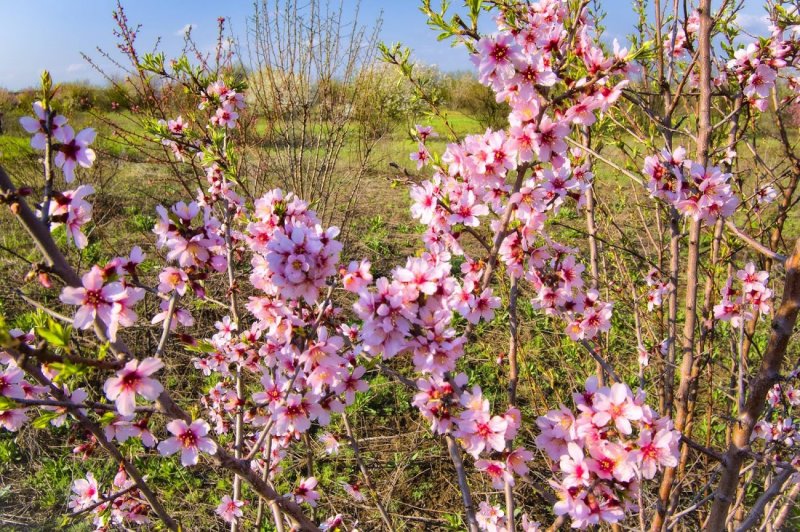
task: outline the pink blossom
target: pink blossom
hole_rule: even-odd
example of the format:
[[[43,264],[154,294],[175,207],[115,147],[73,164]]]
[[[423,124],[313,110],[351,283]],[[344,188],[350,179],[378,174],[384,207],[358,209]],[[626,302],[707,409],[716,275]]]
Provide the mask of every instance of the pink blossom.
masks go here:
[[[568,488],[572,488],[586,486],[590,485],[590,468],[582,449],[575,443],[569,442],[567,447],[568,449],[568,454],[562,456],[560,462],[560,469],[564,475],[563,480],[563,485]]]
[[[615,383],[611,388],[609,395],[603,394],[598,394],[593,405],[596,411],[592,418],[592,422],[599,427],[603,427],[611,421],[613,421],[617,429],[623,434],[627,435],[632,433],[631,421],[639,420],[642,415],[642,411],[640,407],[633,403],[629,388],[624,383]]]
[[[522,476],[527,475],[530,470],[526,463],[533,459],[533,453],[532,453],[521,446],[508,454],[506,461],[507,468],[516,474]]]
[[[496,451],[502,451],[505,446],[505,433],[508,421],[499,416],[492,416],[483,412],[478,412],[468,416],[464,416],[458,420],[458,429],[455,436],[462,439],[468,453],[477,458],[482,451],[492,449]]]
[[[189,279],[186,273],[181,269],[173,267],[166,267],[159,275],[159,282],[158,289],[160,293],[168,294],[173,291],[177,291],[178,294],[183,295],[186,293]]]
[[[512,487],[514,484],[514,479],[512,474],[508,471],[504,462],[480,459],[476,461],[475,464],[476,469],[489,476],[492,486],[496,489],[503,489],[507,482]]]
[[[245,501],[235,500],[227,495],[222,497],[220,504],[217,507],[215,511],[226,523],[233,523],[243,516],[243,512],[241,508],[245,505]]]
[[[92,326],[94,320],[98,319],[109,327],[113,321],[112,312],[114,302],[124,296],[125,289],[120,282],[114,282],[104,285],[103,272],[98,266],[93,266],[91,270],[82,276],[82,287],[65,287],[60,297],[61,301],[67,304],[80,306],[75,314],[73,326],[79,329],[86,329]]]
[[[9,410],[0,410],[0,426],[11,432],[15,432],[19,430],[28,419],[24,409],[13,409]]]
[[[36,117],[35,119],[27,116],[20,118],[20,123],[27,132],[34,134],[30,142],[31,146],[35,149],[44,150],[46,146],[46,135],[48,127],[48,115],[41,101],[35,101],[33,107]],[[49,128],[53,139],[57,142],[66,142],[65,127],[67,120],[63,115],[54,115]]]
[[[774,85],[777,75],[775,71],[764,64],[760,64],[756,68],[752,75],[748,79],[743,91],[746,96],[751,97],[757,96],[762,99],[767,98],[771,89]]]
[[[419,142],[417,151],[410,154],[410,160],[416,161],[417,170],[423,169],[423,166],[427,165],[430,160],[430,155],[424,143]]]
[[[195,420],[189,425],[184,420],[176,419],[167,424],[167,429],[173,436],[160,442],[157,447],[162,456],[168,456],[181,451],[181,463],[185,466],[196,465],[198,461],[199,451],[214,455],[218,449],[216,443],[206,436],[210,428],[207,422],[203,420]]]
[[[82,232],[81,228],[92,219],[92,205],[83,199],[86,196],[94,193],[94,188],[89,185],[81,185],[77,189],[65,191],[55,195],[50,205],[50,215],[53,228],[65,224],[68,238],[73,241],[77,249],[84,249],[88,243],[88,239]]]
[[[74,171],[77,165],[87,168],[91,167],[96,157],[95,151],[88,147],[94,140],[96,135],[94,129],[90,128],[85,129],[75,135],[74,131],[71,126],[63,126],[63,139],[61,144],[55,157],[55,165],[63,170],[66,182],[69,183],[74,179]]]
[[[303,503],[307,503],[312,507],[316,507],[319,494],[315,489],[317,487],[318,481],[314,476],[303,479],[293,491],[292,494],[295,500],[298,504]]]
[[[330,455],[334,455],[338,453],[340,444],[337,438],[331,434],[326,432],[320,435],[319,440],[324,446],[326,453]]]
[[[163,390],[162,385],[156,380],[148,377],[165,366],[159,358],[149,357],[141,361],[133,360],[127,362],[124,368],[116,373],[116,377],[109,378],[104,385],[104,390],[108,399],[116,402],[117,410],[124,416],[133,415],[135,408],[135,397],[137,393],[148,400],[155,401]]]
[[[184,122],[182,116],[178,116],[175,120],[168,120],[167,125],[170,132],[176,135],[182,135],[187,127],[188,124]]]
[[[370,271],[371,263],[367,260],[363,260],[359,262],[351,261],[347,269],[343,274],[342,282],[345,289],[351,292],[358,293],[371,283],[373,278]]]
[[[664,467],[675,467],[678,463],[678,441],[675,431],[661,430],[654,434],[651,431],[645,430],[641,434],[637,442],[638,450],[633,451],[632,456],[637,462],[643,478],[647,479],[651,479],[655,477],[657,471],[660,471]]]
[[[12,398],[25,398],[26,396],[23,386],[24,382],[24,372],[19,368],[15,366],[9,366],[0,373],[0,396]]]
[[[99,491],[97,482],[92,473],[88,472],[85,479],[78,479],[73,482],[72,487],[73,494],[71,495],[68,507],[72,509],[73,513],[77,513],[99,501],[101,496]]]
[[[360,487],[356,482],[355,484],[343,483],[343,487],[347,494],[356,502],[365,502],[366,498],[360,488]]]

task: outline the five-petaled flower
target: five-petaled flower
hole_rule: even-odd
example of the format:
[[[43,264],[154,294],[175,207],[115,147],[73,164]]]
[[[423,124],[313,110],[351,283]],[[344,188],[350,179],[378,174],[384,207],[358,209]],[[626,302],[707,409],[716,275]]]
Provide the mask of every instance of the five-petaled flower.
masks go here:
[[[149,357],[141,361],[135,360],[129,361],[115,376],[108,379],[104,385],[104,390],[108,399],[116,402],[117,410],[124,416],[131,416],[135,410],[135,397],[137,393],[149,401],[155,400],[163,390],[163,386],[156,380],[149,377],[154,373],[165,366],[159,358]]]
[[[207,437],[210,428],[207,422],[203,420],[196,420],[189,424],[179,418],[167,424],[167,430],[174,436],[160,442],[157,448],[162,455],[168,456],[180,451],[182,465],[186,466],[197,465],[199,452],[203,452],[214,455],[217,451],[217,445],[211,438]]]

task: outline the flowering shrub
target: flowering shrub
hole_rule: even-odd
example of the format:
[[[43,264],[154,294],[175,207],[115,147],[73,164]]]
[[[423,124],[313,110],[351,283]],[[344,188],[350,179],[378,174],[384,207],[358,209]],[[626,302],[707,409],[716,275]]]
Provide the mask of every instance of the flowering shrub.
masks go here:
[[[149,524],[155,515],[168,529],[180,529],[134,461],[118,449],[126,441],[141,442],[141,459],[177,455],[184,468],[206,463],[233,476],[231,491],[215,498],[216,515],[237,530],[258,498],[268,501],[277,529],[336,530],[351,517],[336,514],[319,523],[314,512],[329,491],[342,490],[354,503],[373,503],[386,527],[393,528],[391,516],[377,494],[346,415],[378,371],[411,390],[412,404],[447,448],[457,476],[467,529],[535,531],[541,525],[517,503],[520,483],[536,485],[558,520],[577,528],[619,523],[632,514],[650,515],[657,531],[674,507],[670,494],[689,446],[719,460],[724,473],[716,499],[739,484],[739,468],[752,438],[764,440],[765,455],[788,470],[796,466],[795,423],[776,409],[800,405],[798,391],[777,379],[797,312],[797,253],[788,259],[746,235],[731,220],[743,204],[756,212],[777,198],[775,187],[761,184],[748,199],[734,177],[736,127],[725,150],[711,151],[710,91],[733,75],[738,106],[764,111],[782,70],[795,64],[796,42],[777,24],[770,39],[741,49],[711,80],[709,0],[659,42],[608,51],[586,6],[557,0],[498,7],[495,34],[476,32],[482,2],[468,2],[472,23],[448,23],[423,2],[430,19],[470,48],[479,81],[510,107],[507,127],[452,139],[439,154],[431,126],[415,127],[416,150],[409,155],[420,175],[407,172],[412,217],[424,226],[420,252],[379,273],[365,257],[343,264],[339,228],[326,226],[305,199],[278,188],[254,196],[238,171],[248,148],[239,134],[247,113],[246,84],[224,68],[193,67],[185,57],[167,64],[162,54],[146,54],[137,66],[142,74],[182,88],[196,107],[191,112],[147,119],[147,133],[179,164],[199,168],[197,196],[156,208],[154,274],[149,285],[142,248],[75,271],[50,235],[63,224],[70,242],[80,251],[89,243],[81,228],[92,219],[89,184],[58,193],[53,184],[75,180],[95,159],[92,128],[77,133],[51,107],[53,92],[47,76],[33,116],[21,120],[33,147],[44,152],[45,187],[39,213],[31,212],[23,198],[32,191],[15,188],[2,171],[2,199],[28,230],[46,259],[33,267],[44,289],[57,293],[73,329],[93,332],[101,347],[96,357],[82,354],[70,328],[53,322],[30,332],[0,327],[0,427],[18,432],[38,409],[36,425],[80,423],[87,436],[74,452],[88,457],[101,446],[121,467],[110,488],[102,491],[92,471],[73,483],[70,510],[93,515],[97,529]],[[672,148],[671,110],[662,120],[667,148],[640,161],[649,195],[667,205],[673,246],[669,273],[662,255],[646,275],[619,274],[631,288],[640,387],[635,393],[610,363],[612,321],[623,321],[611,297],[622,297],[620,287],[599,285],[594,187],[592,128],[607,127],[622,97],[638,102],[637,84],[651,48],[658,47],[660,61],[680,62],[685,82],[700,86],[701,118],[697,161],[688,160],[685,148]],[[529,411],[518,399],[521,312],[541,318],[550,337],[565,339],[562,350],[581,349],[599,366],[573,397],[574,411],[563,405],[538,417],[533,439]],[[716,319],[740,328],[740,348],[733,353],[739,376],[738,422],[727,457],[690,439],[700,361]],[[760,315],[772,312],[769,272],[749,262],[713,301],[715,276],[724,226],[772,261],[785,262],[789,310],[780,310],[753,392],[745,403],[745,324],[752,338]],[[318,430],[340,419],[347,434],[319,434],[325,453],[333,456],[347,440],[362,479],[333,482],[312,472],[291,481],[285,464]],[[508,333],[508,361],[498,363],[509,384],[504,398],[470,368],[469,348],[491,325]],[[165,353],[171,335],[192,355],[192,366],[208,386],[186,393],[197,401],[186,411],[161,371],[171,362]],[[680,383],[675,392],[681,225],[684,217],[690,228]],[[578,214],[588,217],[589,261],[579,248],[559,242],[559,221]],[[701,226],[715,228],[703,314],[696,310]],[[648,332],[662,339],[659,349],[646,349],[636,295],[643,277],[648,310],[662,318],[665,299],[669,315]],[[155,351],[125,344],[129,328],[148,320],[162,329]],[[206,307],[216,309],[213,334],[197,333],[193,311]],[[407,52],[383,47],[384,57],[414,80]],[[663,383],[645,380],[651,350],[665,369]],[[661,482],[658,507],[650,513],[643,501],[655,479]],[[476,506],[469,482],[493,487]],[[716,501],[708,519],[726,519],[728,507]],[[705,62],[694,69],[691,52],[696,41]],[[647,387],[655,387],[658,409],[645,403]],[[92,369],[84,389],[70,376]],[[639,183],[639,176],[606,159],[600,159]],[[708,161],[725,151],[719,167]],[[766,402],[772,410],[756,424]],[[493,501],[502,490],[505,507]]]

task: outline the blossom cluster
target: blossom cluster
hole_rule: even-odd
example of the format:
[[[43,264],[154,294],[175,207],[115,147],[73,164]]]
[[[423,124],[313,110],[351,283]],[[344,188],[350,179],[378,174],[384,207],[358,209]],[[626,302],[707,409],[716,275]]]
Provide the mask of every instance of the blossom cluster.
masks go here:
[[[730,174],[723,172],[718,166],[704,166],[686,158],[686,150],[680,147],[671,152],[665,149],[658,155],[652,155],[645,158],[643,172],[649,179],[647,186],[652,197],[660,199],[672,205],[684,216],[703,221],[707,225],[712,225],[718,218],[731,216],[739,204],[739,200],[733,191],[730,182]]]
[[[800,421],[796,410],[800,405],[800,388],[797,380],[800,375],[800,370],[795,369],[770,389],[767,395],[767,404],[768,408],[764,418],[759,420],[755,425],[751,438],[753,444],[760,442],[762,446],[760,450],[767,462],[789,462],[796,468],[800,468]]]
[[[488,532],[507,532],[510,528],[505,512],[499,505],[493,505],[487,501],[482,501],[479,505],[476,517],[480,530]],[[527,514],[522,514],[519,526],[514,528],[523,532],[539,532],[542,530],[540,522],[532,521]]]
[[[4,400],[0,404],[0,427],[12,432],[18,431],[28,420],[28,407],[13,408],[15,399],[34,401],[44,398],[49,391],[47,387],[34,384],[25,379],[25,371],[17,364],[17,360],[5,351],[0,351],[0,396]],[[60,427],[65,424],[69,411],[66,406],[45,405],[40,408],[46,413],[41,417],[46,420],[53,426]],[[11,329],[8,334],[14,341],[30,350],[34,349],[37,341],[36,336],[32,330],[27,333],[19,329]],[[80,405],[84,404],[88,396],[87,390],[81,388],[69,389],[66,385],[62,385],[60,389],[65,401]],[[51,366],[42,365],[41,370],[44,376],[50,379],[56,378],[59,374],[59,370]],[[81,408],[79,412],[85,415],[88,410]]]
[[[92,472],[88,472],[85,478],[79,478],[72,483],[72,492],[68,506],[73,513],[86,512],[94,516],[93,523],[97,530],[106,530],[119,527],[125,528],[150,524],[150,506],[140,493],[133,480],[128,478],[124,468],[120,468],[113,480],[109,492],[104,494]]]
[[[251,296],[245,306],[252,323],[245,328],[227,316],[216,324],[217,332],[203,343],[208,349],[194,360],[195,366],[207,375],[215,374],[223,378],[202,399],[217,434],[229,432],[234,414],[241,408],[245,408],[245,421],[260,430],[268,431],[272,438],[269,459],[271,477],[280,472],[280,463],[293,440],[309,430],[314,422],[324,426],[330,423],[331,414],[340,413],[355,400],[355,393],[366,390],[365,368],[357,364],[357,330],[331,320],[338,313],[322,290],[339,275],[338,263],[341,245],[335,238],[339,232],[336,228],[322,229],[318,218],[306,203],[293,195],[275,189],[256,200],[252,213],[245,213],[249,220],[240,237],[252,253],[250,282],[259,294]],[[243,369],[257,376],[261,384],[251,396],[251,401],[237,394],[231,383],[232,374]],[[351,288],[370,276],[368,264],[342,271],[344,285]],[[294,497],[298,502],[313,503],[316,483],[309,479],[295,489]]]
[[[213,114],[210,120],[211,125],[230,129],[236,128],[239,117],[238,111],[245,107],[244,94],[231,88],[222,80],[213,81],[206,89],[204,95],[198,109],[204,109],[213,105],[216,106]]]
[[[634,394],[625,383],[616,383],[609,387],[599,387],[596,377],[589,377],[583,392],[572,394],[578,413],[573,412],[562,405],[559,410],[553,410],[536,420],[541,433],[537,437],[537,444],[554,463],[554,470],[560,479],[551,482],[560,499],[554,508],[557,515],[566,515],[571,518],[573,527],[582,528],[604,522],[613,523],[622,520],[627,512],[637,510],[636,504],[640,481],[653,478],[663,467],[675,467],[678,461],[680,433],[673,429],[671,420],[667,417],[660,417],[644,402],[645,396],[643,390]]]
[[[88,240],[82,231],[82,227],[90,221],[92,216],[92,205],[83,198],[94,193],[94,188],[90,185],[82,185],[75,189],[54,194],[53,200],[49,207],[49,218],[53,229],[63,224],[65,227],[68,240],[73,241],[76,248],[83,249],[87,246]]]
[[[741,287],[740,291],[733,287],[733,278],[728,278],[722,292],[721,302],[714,306],[714,319],[730,322],[733,327],[740,327],[744,322],[753,318],[753,312],[768,313],[771,307],[772,292],[767,286],[769,278],[769,273],[765,271],[757,271],[754,263],[748,262],[745,268],[736,272],[736,278]]]
[[[426,142],[433,131],[417,126],[418,150],[410,156],[419,169],[431,165],[434,175],[411,188],[412,215],[427,227],[424,237],[426,251],[375,282],[375,289],[361,293],[354,310],[363,322],[361,333],[364,352],[389,358],[408,353],[421,376],[414,402],[437,434],[454,434],[496,490],[515,483],[515,476],[527,475],[531,451],[511,445],[522,419],[514,406],[494,415],[479,386],[468,387],[466,375],[457,372],[457,361],[463,356],[466,337],[455,328],[453,316],[459,314],[472,326],[481,321],[491,321],[501,304],[489,285],[495,264],[476,257],[466,239],[474,237],[488,250],[496,246],[498,263],[512,280],[527,281],[534,291],[533,308],[566,321],[565,333],[575,341],[588,341],[610,328],[612,304],[600,300],[597,290],[586,288],[577,252],[552,240],[546,233],[546,222],[570,200],[582,207],[593,178],[581,149],[569,150],[566,138],[574,126],[590,126],[613,104],[637,69],[615,42],[614,53],[608,57],[596,43],[588,17],[576,20],[574,48],[585,69],[582,79],[562,79],[562,60],[570,44],[565,27],[567,11],[563,1],[542,1],[529,5],[523,16],[511,23],[499,17],[498,33],[481,38],[473,56],[481,81],[493,90],[498,101],[510,105],[509,128],[466,137],[462,142],[449,144],[440,158],[432,155]],[[500,514],[489,512],[482,526],[495,531],[505,528]],[[556,88],[565,93],[557,108],[552,105]],[[452,275],[455,256],[461,262],[459,279]],[[479,240],[484,227],[492,237]]]
[[[648,273],[646,277],[647,286],[650,288],[647,294],[647,299],[648,311],[652,311],[663,304],[664,296],[667,296],[674,291],[674,286],[671,281],[666,281],[661,277],[661,273],[657,268],[652,268]]]
[[[778,70],[787,66],[786,58],[790,51],[789,47],[784,45],[782,39],[771,39],[768,46],[763,47],[757,42],[750,43],[745,47],[737,49],[734,53],[734,57],[727,62],[727,70],[739,81],[743,92],[752,107],[762,112],[767,109],[769,92],[774,88],[778,75]]]

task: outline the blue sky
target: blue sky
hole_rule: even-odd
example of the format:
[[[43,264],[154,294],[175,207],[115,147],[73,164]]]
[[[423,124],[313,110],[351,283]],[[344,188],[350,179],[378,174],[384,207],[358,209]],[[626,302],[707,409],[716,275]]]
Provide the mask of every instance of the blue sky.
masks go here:
[[[0,86],[15,90],[36,84],[41,70],[49,69],[56,81],[85,80],[97,82],[102,80],[81,57],[81,51],[98,59],[97,46],[116,52],[112,32],[114,25],[111,15],[115,5],[114,0],[0,0]],[[181,30],[191,23],[194,37],[203,46],[211,47],[214,43],[217,16],[228,17],[236,34],[243,37],[247,19],[252,11],[252,0],[129,0],[124,3],[130,23],[142,23],[139,45],[141,50],[148,51],[157,38],[161,36],[161,48],[169,57],[179,54],[183,42]],[[360,21],[371,23],[383,14],[381,40],[388,42],[402,42],[412,48],[417,59],[425,63],[437,65],[445,71],[471,68],[463,48],[451,48],[447,42],[437,42],[435,33],[425,25],[425,17],[418,9],[418,0],[361,0]],[[623,40],[633,26],[634,16],[630,0],[601,0],[601,4],[609,15],[605,21],[609,36]],[[764,26],[760,0],[746,0],[742,23],[752,31],[762,34]],[[357,0],[344,0],[346,12],[352,13]]]

